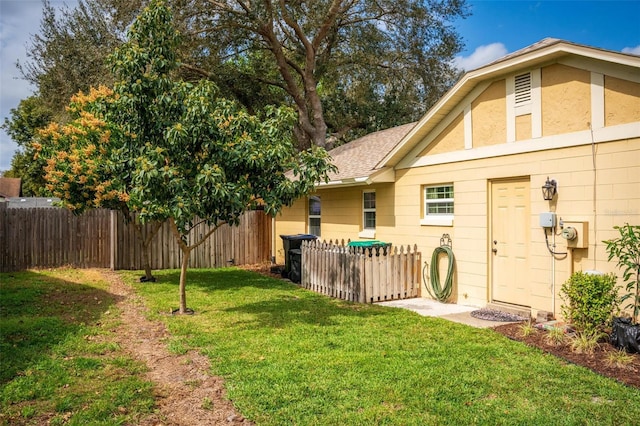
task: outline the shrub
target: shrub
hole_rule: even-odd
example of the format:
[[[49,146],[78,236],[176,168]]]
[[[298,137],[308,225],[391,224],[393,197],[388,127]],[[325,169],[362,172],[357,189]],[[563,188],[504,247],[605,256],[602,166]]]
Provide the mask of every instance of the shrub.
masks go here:
[[[522,337],[527,337],[536,333],[538,331],[537,330],[530,320],[526,323],[521,324],[519,327],[519,335]]]
[[[589,334],[594,334],[602,330],[610,323],[617,308],[617,294],[619,288],[616,284],[616,276],[612,274],[599,275],[576,272],[561,286],[560,294],[565,303],[561,307],[564,318],[573,325],[576,330]]]
[[[593,333],[587,332],[579,332],[571,339],[571,347],[572,351],[582,354],[594,354],[595,349],[599,347],[599,343],[602,338],[607,334],[598,332]]]
[[[620,302],[631,301],[623,309],[631,309],[634,322],[638,323],[638,317],[640,314],[640,226],[632,226],[627,223],[623,227],[614,226],[614,229],[618,230],[620,234],[619,238],[604,241],[608,255],[608,260],[611,261],[614,257],[618,258],[617,266],[623,269],[623,274],[622,278],[625,285],[626,294],[622,296]]]
[[[554,327],[548,330],[545,339],[546,343],[552,346],[559,346],[564,344],[567,337],[563,328]]]
[[[622,368],[626,368],[632,363],[634,359],[633,355],[627,354],[624,349],[621,349],[616,351],[610,352],[607,354],[606,361],[607,365],[613,367]]]

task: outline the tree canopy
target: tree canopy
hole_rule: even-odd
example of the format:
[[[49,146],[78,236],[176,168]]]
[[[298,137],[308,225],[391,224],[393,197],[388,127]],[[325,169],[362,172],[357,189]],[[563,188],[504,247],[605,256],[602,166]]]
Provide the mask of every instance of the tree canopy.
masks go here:
[[[37,135],[39,129],[47,125],[53,119],[53,112],[43,104],[41,98],[37,96],[32,96],[20,101],[19,106],[10,110],[10,117],[6,117],[2,126],[10,137],[18,144],[18,149],[11,161],[11,169],[5,173],[4,177],[18,177],[22,179],[22,191],[24,196],[35,196],[42,195],[44,190],[43,165],[42,161],[34,160],[34,153],[31,143]]]
[[[451,22],[467,14],[465,0],[320,0],[289,2],[281,0],[263,0],[252,2],[244,0],[168,0],[175,10],[174,23],[182,35],[178,55],[181,66],[178,71],[185,81],[197,81],[204,78],[214,82],[223,97],[238,100],[250,113],[258,113],[268,105],[289,105],[297,112],[296,138],[299,146],[330,146],[370,132],[413,121],[423,114],[460,76],[451,61],[463,45]],[[142,9],[143,0],[80,0],[78,9],[65,12],[57,19],[47,2],[41,32],[33,38],[29,62],[23,65],[23,74],[38,86],[47,105],[64,105],[72,93],[100,84],[111,85],[113,76],[102,59],[124,40],[124,31]]]
[[[324,0],[302,1],[266,0],[251,2],[243,0],[221,1],[194,1],[185,6],[181,15],[190,17],[185,26],[196,52],[207,52],[185,59],[197,70],[217,80],[218,71],[231,66],[239,78],[229,85],[238,92],[242,92],[247,82],[280,89],[298,112],[298,141],[324,146],[354,129],[376,130],[413,120],[435,102],[459,75],[450,62],[461,47],[461,40],[450,23],[466,14],[464,0]]]
[[[70,98],[79,91],[87,91],[91,86],[96,87],[100,85],[110,86],[114,82],[105,60],[122,41],[124,24],[117,25],[110,17],[110,10],[100,2],[80,0],[76,8],[70,9],[65,6],[56,15],[56,9],[51,5],[50,0],[43,0],[43,14],[39,32],[33,35],[27,48],[27,61],[17,64],[22,76],[37,88],[37,93],[43,105],[49,109],[57,120],[65,120],[66,116],[65,106],[69,103]]]
[[[169,220],[183,254],[180,284],[180,313],[186,312],[186,275],[190,252],[222,224],[235,224],[246,210],[260,206],[273,216],[285,205],[310,192],[317,182],[325,180],[332,167],[325,149],[316,147],[300,152],[296,151],[291,130],[296,115],[288,107],[266,108],[261,116],[251,115],[236,101],[223,99],[213,82],[202,80],[196,83],[185,82],[177,76],[179,36],[174,28],[171,12],[162,1],[153,0],[129,29],[127,40],[111,58],[116,79],[113,92],[103,88],[75,98],[69,111],[77,117],[64,127],[54,123],[42,133],[49,143],[33,144],[36,150],[44,154],[54,144],[60,148],[46,159],[48,188],[62,196],[73,209],[124,202],[131,211],[137,212],[142,222]],[[202,221],[213,226],[212,231],[201,237],[194,231]],[[102,155],[100,163],[93,159],[94,155]]]

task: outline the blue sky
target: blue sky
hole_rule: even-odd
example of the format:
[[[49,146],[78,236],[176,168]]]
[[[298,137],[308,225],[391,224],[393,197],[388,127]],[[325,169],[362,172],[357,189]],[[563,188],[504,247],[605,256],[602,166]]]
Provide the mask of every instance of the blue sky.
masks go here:
[[[466,46],[456,61],[464,69],[471,70],[500,57],[530,45],[545,38],[550,37],[615,51],[620,51],[640,55],[640,1],[634,0],[615,1],[541,0],[535,1],[513,0],[508,1],[476,0],[468,2],[472,15],[456,23],[455,27],[462,36]]]
[[[473,69],[548,37],[558,38],[585,45],[640,55],[640,0],[612,1],[550,0],[527,1],[523,0],[467,0],[472,15],[453,24],[462,36],[466,46],[456,59],[456,65],[467,70]],[[15,108],[21,99],[28,97],[34,89],[21,79],[15,65],[16,60],[24,61],[27,44],[31,35],[38,32],[42,5],[40,0],[0,0],[0,121],[8,116],[11,108]],[[16,146],[4,132],[0,130],[0,170],[8,170]],[[78,4],[75,0],[50,0],[54,6]]]

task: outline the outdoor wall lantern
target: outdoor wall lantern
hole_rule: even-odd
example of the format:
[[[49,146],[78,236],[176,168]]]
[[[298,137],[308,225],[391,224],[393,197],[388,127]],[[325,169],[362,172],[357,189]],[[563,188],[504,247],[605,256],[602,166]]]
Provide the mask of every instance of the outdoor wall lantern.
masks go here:
[[[548,176],[545,184],[541,187],[543,195],[544,200],[548,201],[552,200],[554,196],[557,192],[557,184],[555,180],[550,180]]]

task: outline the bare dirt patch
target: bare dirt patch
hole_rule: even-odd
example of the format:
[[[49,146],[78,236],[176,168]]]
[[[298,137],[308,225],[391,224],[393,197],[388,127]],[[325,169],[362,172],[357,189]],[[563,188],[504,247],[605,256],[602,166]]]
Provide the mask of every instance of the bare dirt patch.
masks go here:
[[[253,425],[236,411],[231,401],[226,398],[223,378],[209,375],[210,366],[208,358],[192,350],[184,355],[170,354],[165,343],[169,335],[162,323],[149,321],[144,314],[145,308],[140,299],[134,292],[114,271],[103,271],[103,275],[110,284],[110,292],[118,297],[122,323],[116,331],[116,342],[134,358],[145,363],[148,367],[147,378],[155,384],[155,391],[157,408],[156,413],[142,420],[139,424],[144,426],[221,425]]]
[[[601,375],[612,378],[620,382],[633,387],[640,388],[640,354],[632,354],[633,361],[627,365],[621,366],[611,365],[608,361],[609,354],[617,351],[617,349],[607,342],[601,342],[593,354],[576,353],[572,349],[569,342],[558,345],[551,344],[546,340],[547,331],[541,330],[535,332],[525,337],[521,334],[521,324],[514,323],[495,327],[496,331],[514,340],[520,341],[530,346],[536,347],[543,351],[554,355],[569,362],[592,370]]]

